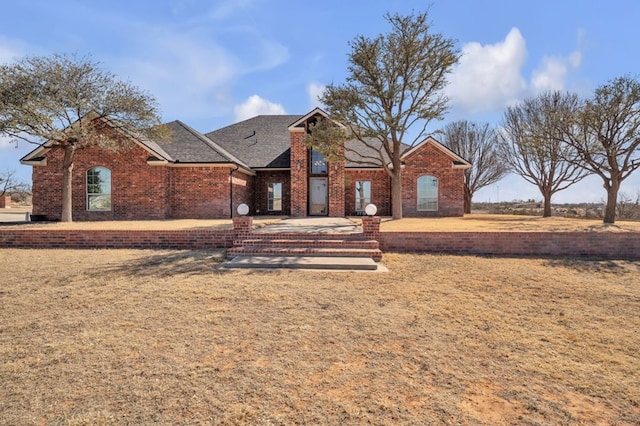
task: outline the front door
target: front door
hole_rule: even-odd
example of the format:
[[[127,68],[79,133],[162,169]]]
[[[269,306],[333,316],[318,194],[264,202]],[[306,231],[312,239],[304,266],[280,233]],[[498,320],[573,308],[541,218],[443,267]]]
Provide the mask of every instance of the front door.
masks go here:
[[[328,182],[327,178],[319,178],[313,177],[309,179],[310,208],[310,215],[328,215],[328,197],[327,184]]]

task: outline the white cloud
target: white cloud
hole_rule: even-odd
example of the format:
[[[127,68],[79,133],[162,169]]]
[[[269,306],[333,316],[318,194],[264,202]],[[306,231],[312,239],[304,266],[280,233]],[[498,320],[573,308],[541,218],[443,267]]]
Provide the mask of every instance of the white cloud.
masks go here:
[[[517,100],[526,89],[527,85],[521,74],[521,70],[526,60],[527,53],[525,40],[517,28],[512,28],[504,40],[495,44],[485,45],[474,42],[465,44],[462,49],[462,56],[450,77],[446,92],[454,105],[469,112],[474,113],[500,109],[505,106]]]
[[[236,34],[236,38],[243,40],[248,47],[244,49],[235,49],[222,43],[217,37],[217,33],[209,27],[197,26],[186,32],[165,28],[144,28],[136,34],[138,45],[134,45],[130,59],[124,62],[113,59],[120,64],[116,74],[131,79],[133,83],[142,87],[156,96],[166,120],[178,118],[192,120],[223,114],[231,110],[231,93],[234,81],[241,76],[274,68],[289,59],[289,52],[283,45],[261,38],[250,30]]]
[[[493,44],[482,45],[476,42],[468,43],[462,47],[462,57],[454,69],[445,92],[450,99],[453,106],[466,113],[487,113],[501,111],[507,106],[512,105],[527,96],[531,96],[547,90],[564,90],[571,71],[578,69],[582,62],[581,38],[583,33],[578,33],[578,49],[565,57],[549,55],[544,56],[539,66],[532,71],[530,81],[522,74],[527,58],[526,41],[517,28],[512,28],[503,41]]]
[[[322,108],[323,106],[319,99],[325,89],[325,85],[316,82],[312,82],[307,85],[307,93],[309,97],[310,109],[314,109],[314,108],[318,107]]]
[[[557,56],[544,56],[541,66],[536,69],[532,72],[531,85],[531,91],[535,94],[543,91],[552,90],[561,90],[565,89],[567,78],[570,72],[579,68],[582,62],[582,53],[581,44],[582,32],[579,32],[578,39],[578,45],[577,50],[565,57]]]
[[[287,114],[283,106],[279,104],[273,103],[256,95],[252,95],[243,103],[234,107],[235,118],[236,122],[242,121],[258,115],[274,115]]]

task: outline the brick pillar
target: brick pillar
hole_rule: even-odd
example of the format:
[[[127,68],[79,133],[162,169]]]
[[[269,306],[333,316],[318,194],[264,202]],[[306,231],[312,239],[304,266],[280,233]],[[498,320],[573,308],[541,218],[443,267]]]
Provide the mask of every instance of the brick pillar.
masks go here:
[[[9,196],[3,196],[1,197],[0,198],[0,208],[10,208],[11,206],[11,197]]]
[[[290,153],[291,195],[291,200],[290,213],[292,217],[303,217],[307,216],[308,196],[308,184],[307,179],[309,162],[308,159],[308,149],[304,142],[306,134],[303,128],[290,131],[291,148]]]
[[[329,216],[334,217],[345,217],[345,163],[343,160],[338,162],[333,162],[328,164],[329,176],[328,200],[329,208]]]
[[[377,240],[380,230],[380,225],[381,221],[380,217],[374,216],[366,216],[362,218],[362,224],[364,237],[369,239],[373,239]]]
[[[234,235],[236,239],[240,239],[249,237],[252,232],[252,225],[253,217],[249,216],[240,216],[232,218],[233,223]]]

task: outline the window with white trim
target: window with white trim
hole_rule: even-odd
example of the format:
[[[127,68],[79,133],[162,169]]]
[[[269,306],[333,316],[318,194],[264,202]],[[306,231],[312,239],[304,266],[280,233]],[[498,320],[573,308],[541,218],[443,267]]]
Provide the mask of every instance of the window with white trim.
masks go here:
[[[355,209],[357,213],[361,213],[365,211],[366,206],[371,203],[371,181],[355,181]]]
[[[422,176],[417,179],[417,211],[438,211],[438,179],[433,176]]]
[[[274,183],[268,183],[268,211],[282,211],[282,183],[278,182]]]
[[[104,167],[95,167],[88,170],[86,174],[87,204],[87,210],[92,211],[111,211],[111,171]]]

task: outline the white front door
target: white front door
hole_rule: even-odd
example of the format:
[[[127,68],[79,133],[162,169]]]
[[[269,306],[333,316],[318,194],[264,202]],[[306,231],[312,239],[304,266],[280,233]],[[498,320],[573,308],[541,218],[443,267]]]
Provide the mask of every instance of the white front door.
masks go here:
[[[327,208],[328,195],[327,186],[327,178],[317,178],[313,177],[309,179],[310,208],[310,215],[328,215]]]

